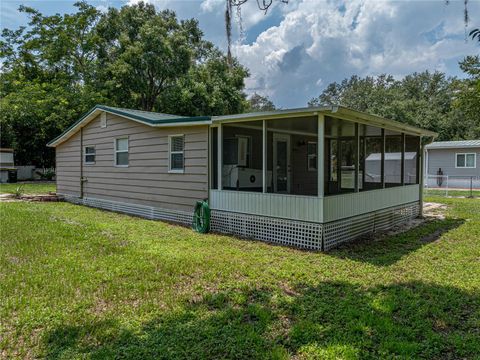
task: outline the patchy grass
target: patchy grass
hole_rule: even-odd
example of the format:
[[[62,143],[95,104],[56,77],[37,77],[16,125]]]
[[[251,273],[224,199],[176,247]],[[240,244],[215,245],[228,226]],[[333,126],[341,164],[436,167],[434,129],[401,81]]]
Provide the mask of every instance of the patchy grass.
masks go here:
[[[480,197],[480,190],[471,190],[473,191],[465,190],[461,190],[449,189],[448,192],[448,197]],[[444,188],[443,190],[437,189],[424,189],[424,192],[425,196],[447,196],[447,192]]]
[[[372,242],[361,242],[326,254],[307,252],[219,235],[200,235],[186,228],[63,203],[33,203],[17,202],[0,204],[2,219],[0,253],[0,357],[6,358],[94,359],[129,358],[277,358],[321,359],[398,358],[476,358],[480,352],[480,201],[471,199],[428,198],[449,205],[448,217],[395,236]]]
[[[43,194],[56,191],[56,186],[55,182],[17,182],[19,183],[14,183],[0,184],[0,193],[7,193],[14,194],[20,186],[22,194]]]

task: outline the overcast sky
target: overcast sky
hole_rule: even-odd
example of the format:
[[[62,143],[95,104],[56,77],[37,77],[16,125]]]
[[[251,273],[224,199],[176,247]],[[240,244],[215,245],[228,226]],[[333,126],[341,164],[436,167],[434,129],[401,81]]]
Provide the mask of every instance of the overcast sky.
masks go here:
[[[248,93],[256,92],[270,96],[276,105],[283,108],[305,106],[312,97],[317,96],[328,83],[341,80],[354,74],[362,76],[388,73],[398,77],[414,72],[439,70],[453,76],[462,76],[457,63],[466,55],[479,54],[480,45],[470,40],[466,42],[463,20],[463,1],[451,1],[447,7],[444,0],[414,1],[347,0],[343,1],[291,0],[286,5],[277,0],[266,14],[258,10],[255,0],[250,0],[241,8],[243,34],[239,31],[238,22],[234,23],[235,29],[233,54],[251,71],[246,83]],[[206,38],[224,50],[226,43],[224,25],[225,0],[152,0],[158,9],[174,9],[180,18],[197,18]],[[19,1],[1,0],[1,28],[15,28],[27,24],[28,19],[16,10],[21,3],[38,9],[45,14],[72,12],[74,1]],[[480,27],[480,0],[470,0],[469,6],[471,21],[470,27]],[[103,10],[110,6],[118,7],[137,2],[133,0],[117,1],[88,1]]]

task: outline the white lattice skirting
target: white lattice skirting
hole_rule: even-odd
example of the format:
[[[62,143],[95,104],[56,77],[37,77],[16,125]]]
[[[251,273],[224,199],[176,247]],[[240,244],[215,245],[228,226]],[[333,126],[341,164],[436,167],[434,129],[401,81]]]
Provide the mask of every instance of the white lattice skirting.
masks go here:
[[[327,223],[308,222],[215,210],[211,210],[211,231],[235,235],[243,238],[247,238],[311,250],[320,250],[327,251],[341,244],[355,239],[363,235],[390,228],[409,221],[419,216],[419,202],[414,202]],[[62,195],[66,201],[73,203],[142,217],[150,219],[174,222],[189,226],[192,222],[193,213],[159,208],[92,198],[80,198],[67,195]]]
[[[175,210],[164,209],[155,207],[119,202],[108,200],[92,198],[79,198],[74,196],[62,195],[65,200],[72,203],[79,204],[102,209],[138,216],[149,219],[160,220],[179,223],[185,225],[192,225],[193,213]]]
[[[391,228],[407,222],[419,216],[420,207],[418,202],[405,204],[376,211],[345,219],[335,221],[323,224],[323,250],[327,251],[343,243],[354,239],[366,234],[373,233]]]
[[[278,244],[313,250],[322,250],[327,251],[345,242],[353,240],[363,235],[390,228],[409,221],[419,215],[419,203],[416,202],[384,209],[358,216],[322,224],[320,223],[306,222],[230,212],[212,210],[211,219],[211,231],[236,235],[240,237],[255,239]]]

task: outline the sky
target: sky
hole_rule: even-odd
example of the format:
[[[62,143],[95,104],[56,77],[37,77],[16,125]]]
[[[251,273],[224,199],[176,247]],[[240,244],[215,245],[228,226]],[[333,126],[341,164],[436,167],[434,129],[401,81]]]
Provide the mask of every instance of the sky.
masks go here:
[[[480,44],[471,40],[466,41],[463,19],[463,1],[451,0],[448,6],[444,0],[415,1],[397,0],[289,0],[288,4],[275,0],[266,14],[258,9],[256,0],[249,0],[240,8],[242,31],[237,16],[235,16],[232,53],[249,69],[250,75],[246,82],[246,91],[250,94],[255,92],[270,97],[277,107],[286,108],[306,106],[310,99],[319,95],[328,84],[334,81],[338,82],[355,74],[361,76],[389,73],[399,78],[414,72],[439,70],[450,76],[463,76],[457,64],[464,56],[480,54]],[[207,39],[223,50],[227,49],[224,22],[225,0],[148,0],[159,9],[173,9],[181,19],[196,18]],[[28,18],[16,10],[22,4],[33,7],[45,14],[74,12],[74,1],[60,0],[36,0],[24,1],[0,0],[0,27],[14,29],[28,24]],[[138,0],[97,0],[88,2],[104,12],[109,6],[118,7],[135,4]],[[468,31],[474,27],[480,27],[480,0],[469,0],[470,20]]]

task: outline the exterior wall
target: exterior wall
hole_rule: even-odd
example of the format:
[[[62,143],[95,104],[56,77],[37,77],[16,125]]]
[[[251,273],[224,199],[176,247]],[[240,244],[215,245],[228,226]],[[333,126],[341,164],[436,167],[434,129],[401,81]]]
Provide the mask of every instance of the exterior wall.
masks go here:
[[[57,194],[67,194],[75,196],[80,196],[80,170],[81,152],[80,148],[81,144],[80,137],[80,132],[75,133],[69,140],[56,147],[56,176]]]
[[[95,146],[96,154],[95,164],[83,166],[83,176],[86,180],[83,187],[83,194],[85,199],[96,199],[147,206],[156,208],[192,212],[195,202],[208,196],[207,156],[208,152],[208,126],[155,128],[107,113],[107,128],[100,128],[100,115],[83,128],[83,146]],[[62,194],[80,195],[80,132],[57,148],[57,173],[57,191]],[[185,173],[168,173],[168,135],[185,134]],[[114,139],[127,136],[129,140],[129,167],[115,167],[114,162]]]
[[[14,165],[14,155],[12,151],[1,151],[0,149],[0,167],[13,167]]]
[[[441,168],[444,175],[453,176],[480,176],[480,148],[453,148],[449,149],[428,149],[428,168],[426,172],[429,175],[437,175],[438,168]],[[455,153],[476,153],[476,168],[455,168]]]

